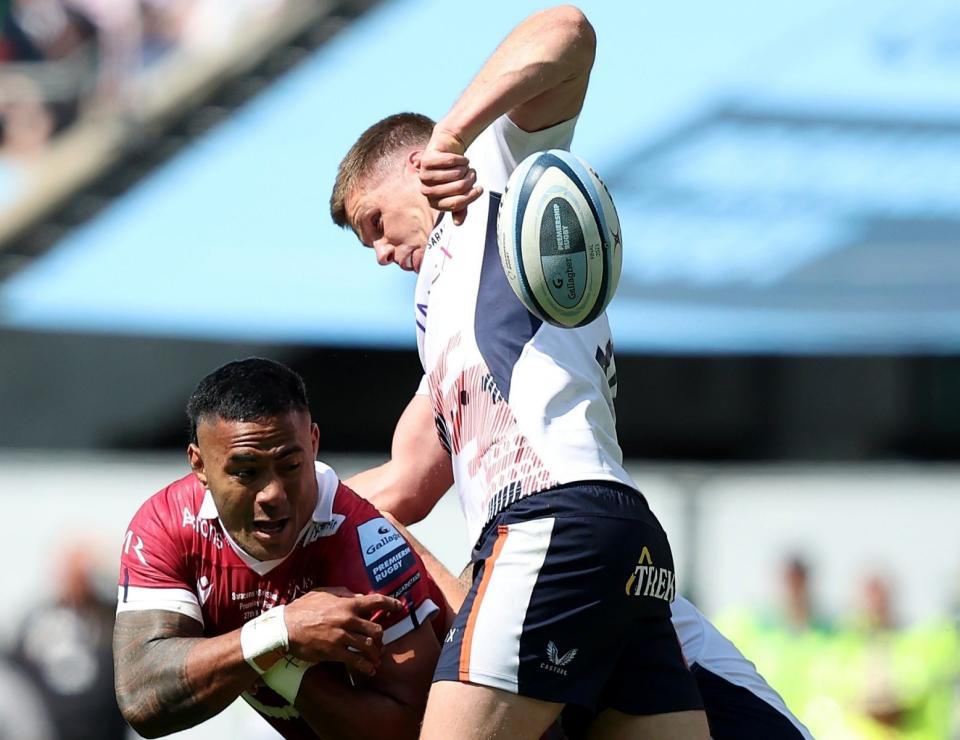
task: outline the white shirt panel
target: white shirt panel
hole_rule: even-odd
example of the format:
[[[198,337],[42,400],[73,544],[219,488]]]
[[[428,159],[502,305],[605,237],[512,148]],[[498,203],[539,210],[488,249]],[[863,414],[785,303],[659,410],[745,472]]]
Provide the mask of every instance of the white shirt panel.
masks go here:
[[[611,337],[606,315],[602,314],[594,322],[575,330],[544,325],[527,346],[520,362],[515,365],[512,378],[510,402],[527,436],[561,483],[583,480],[610,480],[636,487],[622,465],[622,455],[616,435],[613,400],[609,380],[596,358],[597,348],[605,347]]]

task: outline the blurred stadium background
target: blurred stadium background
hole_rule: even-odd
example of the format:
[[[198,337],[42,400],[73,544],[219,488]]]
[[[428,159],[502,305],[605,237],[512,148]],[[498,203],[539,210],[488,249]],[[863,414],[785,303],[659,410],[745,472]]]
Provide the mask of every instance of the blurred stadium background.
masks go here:
[[[960,738],[960,460],[960,8],[950,0],[809,0],[803,3],[686,0],[632,4],[582,0],[600,38],[597,62],[574,148],[606,177],[627,234],[623,281],[609,313],[617,340],[618,420],[624,453],[672,538],[683,590],[736,640],[820,739]],[[345,476],[384,459],[395,419],[418,383],[409,277],[376,268],[370,254],[330,223],[326,205],[338,160],[366,124],[400,109],[440,116],[507,29],[542,3],[500,0],[470,5],[414,0],[0,0],[0,489],[7,556],[0,684],[20,717],[0,738],[112,738],[107,642],[117,556],[129,518],[144,498],[185,471],[183,405],[198,377],[226,360],[257,353],[286,362],[306,376],[321,429],[322,456]],[[416,531],[457,571],[469,556],[456,504],[450,496]],[[266,724],[235,706],[183,738],[268,737]]]

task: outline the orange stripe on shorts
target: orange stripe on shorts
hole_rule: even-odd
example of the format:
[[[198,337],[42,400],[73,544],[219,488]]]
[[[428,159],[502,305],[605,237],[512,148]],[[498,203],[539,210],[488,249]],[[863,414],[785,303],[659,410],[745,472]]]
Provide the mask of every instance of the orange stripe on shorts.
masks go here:
[[[487,560],[484,567],[484,572],[479,585],[476,596],[472,605],[463,636],[459,664],[459,681],[469,682],[469,666],[473,635],[480,605],[484,596],[491,578],[494,566],[505,544],[509,530],[507,525],[498,525],[497,539],[494,545],[491,556]]]

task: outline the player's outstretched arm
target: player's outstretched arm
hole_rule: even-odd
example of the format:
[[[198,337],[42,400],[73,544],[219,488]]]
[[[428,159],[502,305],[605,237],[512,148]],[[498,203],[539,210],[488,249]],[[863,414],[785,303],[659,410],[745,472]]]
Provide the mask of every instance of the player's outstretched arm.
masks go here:
[[[476,175],[463,153],[482,131],[502,115],[508,114],[513,122],[526,131],[541,130],[576,116],[582,108],[596,51],[596,36],[590,23],[579,9],[567,5],[553,8],[532,15],[513,29],[491,56],[448,112],[436,125],[433,135],[420,160],[421,189],[435,209],[453,212],[456,223],[462,222],[465,207],[480,195],[481,189],[476,186]]]
[[[410,524],[422,520],[432,509],[441,496],[454,484],[450,455],[439,442],[432,407],[428,395],[415,395],[399,419],[393,437],[390,460],[385,464],[357,474],[345,480],[345,485],[369,500],[380,510],[389,512],[403,523]]]
[[[378,611],[390,612],[402,607],[399,601],[379,594],[345,598],[326,593],[313,592],[282,608],[284,648],[268,645],[270,649],[248,655],[256,641],[248,636],[246,650],[242,642],[240,629],[214,637],[202,637],[202,624],[189,616],[161,609],[126,611],[118,613],[114,630],[115,687],[118,705],[126,721],[138,732],[147,738],[158,737],[196,725],[218,713],[248,688],[285,653],[310,662],[340,661],[359,673],[373,675],[380,660],[382,627],[369,619]]]
[[[414,740],[418,736],[433,673],[440,647],[432,627],[428,622],[384,647],[379,668],[373,677],[352,682],[333,664],[318,665],[307,671],[294,703],[301,715],[324,740],[381,740],[386,737],[396,740]]]

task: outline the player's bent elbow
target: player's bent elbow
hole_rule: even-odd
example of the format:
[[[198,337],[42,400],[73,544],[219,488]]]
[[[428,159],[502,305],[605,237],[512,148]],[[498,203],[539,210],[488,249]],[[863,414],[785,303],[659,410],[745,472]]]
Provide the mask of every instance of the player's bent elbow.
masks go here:
[[[118,701],[118,705],[123,718],[132,729],[140,736],[148,739],[161,737],[170,733],[173,730],[165,730],[157,726],[155,717],[144,716],[138,708],[127,705],[126,707],[122,702]]]
[[[565,24],[569,26],[581,35],[588,33],[592,36],[593,32],[592,26],[583,11],[578,7],[572,4],[566,4],[555,7],[549,11],[557,22]]]
[[[183,730],[188,729],[189,726],[180,726],[172,727],[161,724],[161,718],[156,717],[145,720],[135,717],[128,717],[124,714],[124,718],[127,723],[139,736],[148,740],[156,738],[164,737]]]
[[[390,511],[401,523],[407,526],[420,522],[430,513],[432,507],[424,504],[416,498],[408,498],[397,501],[395,507],[396,511]]]
[[[162,707],[157,706],[151,710],[148,701],[139,699],[136,695],[116,692],[117,704],[121,714],[126,723],[142,737],[147,739],[163,737],[183,728],[166,727],[163,721]]]
[[[393,516],[405,526],[409,526],[417,523],[425,519],[432,510],[435,502],[425,500],[421,497],[406,497],[395,500],[394,509],[386,508]]]
[[[547,11],[550,15],[551,24],[569,39],[568,44],[575,52],[582,65],[589,69],[592,65],[595,56],[597,41],[595,30],[585,14],[577,7],[573,5],[562,5]]]

